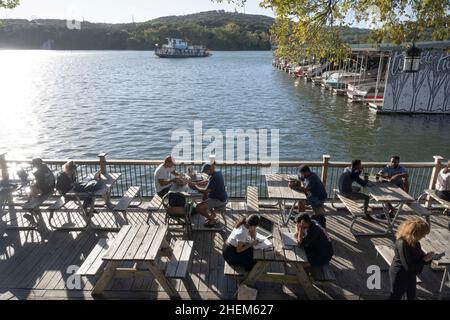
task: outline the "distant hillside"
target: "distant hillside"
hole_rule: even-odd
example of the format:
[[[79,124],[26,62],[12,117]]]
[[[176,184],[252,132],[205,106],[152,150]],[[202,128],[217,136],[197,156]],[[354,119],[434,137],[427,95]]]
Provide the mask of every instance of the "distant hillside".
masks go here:
[[[72,30],[68,28],[66,20],[36,20],[32,21],[17,19],[0,20],[0,49],[40,49],[75,50],[153,50],[156,44],[165,43],[168,37],[182,38],[195,45],[204,45],[211,50],[271,50],[269,30],[274,21],[271,17],[260,15],[252,15],[219,11],[209,11],[189,15],[164,17],[141,23],[113,24],[81,22],[81,30]],[[367,40],[370,30],[353,28],[342,29],[342,37],[350,43],[361,43]]]
[[[47,48],[67,50],[153,50],[156,43],[165,43],[167,37],[176,37],[185,39],[192,44],[204,45],[213,50],[270,50],[269,28],[275,19],[266,16],[241,14],[222,11],[210,11],[190,15],[165,17],[142,23],[118,24],[112,24],[81,22],[81,30],[72,30],[68,28],[66,20],[37,20],[33,21],[14,19],[0,20],[0,48],[7,49],[34,49]]]

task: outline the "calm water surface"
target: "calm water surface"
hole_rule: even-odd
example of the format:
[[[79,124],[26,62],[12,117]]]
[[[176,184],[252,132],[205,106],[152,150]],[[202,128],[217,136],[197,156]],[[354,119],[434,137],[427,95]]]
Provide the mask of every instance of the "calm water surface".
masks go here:
[[[336,160],[348,160],[355,157],[383,161],[394,153],[400,154],[405,161],[431,161],[434,154],[450,157],[450,116],[378,116],[362,106],[349,104],[347,100],[304,82],[296,82],[286,74],[271,67],[271,52],[215,52],[211,58],[182,60],[158,59],[150,52],[103,52],[1,51],[0,56],[0,149],[9,149],[9,157],[29,157],[36,155],[53,158],[92,158],[102,151],[109,152],[109,158],[150,159],[161,158],[172,150],[171,136],[174,129],[183,128],[193,131],[194,120],[203,120],[204,130],[215,128],[221,130],[243,128],[280,129],[280,157],[284,160],[319,160],[323,154],[330,154]]]

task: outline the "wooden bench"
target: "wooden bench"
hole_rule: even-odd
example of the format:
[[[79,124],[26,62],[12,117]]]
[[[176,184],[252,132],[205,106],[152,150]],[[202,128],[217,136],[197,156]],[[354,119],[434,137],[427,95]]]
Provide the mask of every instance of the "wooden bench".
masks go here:
[[[174,247],[173,251],[173,255],[168,265],[165,273],[167,278],[182,279],[186,277],[191,260],[193,251],[193,241],[187,241],[177,240]]]
[[[3,293],[5,294],[0,294],[0,300],[19,300],[12,292],[8,291],[8,292]]]
[[[147,211],[154,212],[158,211],[161,209],[162,205],[162,198],[160,197],[156,194],[157,195],[154,195],[152,199],[148,205],[147,207]]]
[[[31,212],[33,212],[39,209],[50,196],[51,195],[43,195],[36,197],[25,203],[22,207],[22,209]]]
[[[76,273],[77,275],[84,276],[96,276],[100,270],[103,265],[104,261],[102,259],[104,255],[110,247],[112,240],[107,238],[101,238],[85,260],[84,261],[81,266]]]
[[[410,210],[414,212],[420,216],[425,218],[427,222],[430,226],[431,228],[430,217],[432,214],[432,212],[425,207],[421,205],[421,204],[417,202],[414,202],[412,203],[405,204],[405,208]]]
[[[243,279],[246,277],[247,273],[243,267],[237,266],[233,266],[229,265],[225,260],[224,271],[224,275],[229,277],[239,279]]]
[[[346,197],[339,193],[336,193],[336,195],[350,213],[352,217],[352,221],[350,226],[350,230],[353,235],[356,236],[365,236],[376,235],[376,233],[358,233],[353,230],[354,226],[358,219],[366,216],[364,212],[364,209],[360,207],[360,205],[356,202]]]
[[[450,210],[450,202],[445,200],[441,198],[437,195],[436,190],[425,190],[425,193],[419,197],[419,200],[423,198],[424,196],[428,196],[430,197],[435,201],[439,203],[447,209]]]
[[[388,246],[382,245],[376,245],[375,248],[377,252],[377,256],[381,256],[387,264],[389,266],[391,265],[395,255],[394,249]],[[420,283],[421,283],[421,281],[417,276],[417,282]]]
[[[260,213],[259,212],[259,202],[258,191],[258,187],[252,186],[248,186],[246,192],[246,210],[248,214]]]
[[[311,276],[313,283],[332,283],[336,282],[336,276],[332,268],[329,264],[319,267],[315,267],[311,268]]]
[[[48,208],[50,214],[49,217],[49,225],[54,229],[58,230],[77,231],[82,231],[86,230],[88,226],[88,222],[83,211],[80,208],[78,204],[74,201],[67,201],[64,197],[60,197],[51,205]],[[74,212],[75,213],[80,213],[83,217],[85,224],[81,226],[57,226],[54,222],[55,215],[58,211],[68,214],[69,220],[70,222],[70,213]]]
[[[125,213],[126,211],[130,206],[132,202],[136,197],[140,197],[140,203],[142,203],[142,200],[140,196],[140,187],[135,186],[131,186],[126,192],[113,209],[113,211],[118,212],[123,212]]]

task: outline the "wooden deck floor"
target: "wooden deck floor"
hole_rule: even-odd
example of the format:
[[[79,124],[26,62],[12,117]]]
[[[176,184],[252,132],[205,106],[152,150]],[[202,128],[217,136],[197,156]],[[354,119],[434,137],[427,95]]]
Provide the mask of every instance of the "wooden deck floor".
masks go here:
[[[96,279],[83,276],[81,290],[69,290],[66,285],[70,275],[67,271],[70,266],[79,266],[91,251],[100,237],[114,237],[115,233],[75,232],[23,232],[0,230],[0,298],[35,299],[92,299],[90,292]],[[389,291],[389,276],[385,270],[382,274],[382,290],[369,290],[366,285],[368,275],[366,271],[368,266],[373,265],[385,266],[384,262],[377,259],[374,245],[381,244],[392,245],[392,238],[381,238],[355,237],[349,232],[350,218],[343,209],[337,211],[328,206],[328,215],[327,220],[329,232],[334,241],[335,255],[331,262],[337,277],[337,284],[322,286],[322,299],[385,299]],[[194,234],[194,254],[188,277],[183,281],[177,280],[177,286],[183,298],[190,299],[231,299],[237,289],[237,282],[224,276],[224,261],[221,255],[222,247],[234,222],[244,214],[244,203],[237,201],[232,203],[235,212],[227,215],[227,229],[220,233],[198,232]],[[107,289],[106,298],[117,299],[167,299],[167,295],[153,278],[117,279]],[[258,299],[306,299],[299,285],[257,283]],[[443,270],[426,268],[421,277],[423,281],[418,287],[418,297],[425,299],[436,299]],[[98,222],[103,225],[122,224],[126,221],[120,216],[105,212],[98,215]],[[129,224],[145,224],[149,213],[139,211],[129,213]],[[278,224],[280,220],[276,210],[272,208],[261,209],[261,213]],[[448,218],[436,215],[432,220],[432,227],[446,228],[448,224]],[[150,220],[152,224],[162,224],[164,216],[162,212],[151,213]],[[361,229],[377,229],[377,224],[363,221]],[[450,298],[450,288],[446,287],[443,298]],[[276,265],[271,265],[272,271],[278,271]],[[61,224],[66,223],[65,219],[61,217]],[[172,242],[177,238],[172,235]]]

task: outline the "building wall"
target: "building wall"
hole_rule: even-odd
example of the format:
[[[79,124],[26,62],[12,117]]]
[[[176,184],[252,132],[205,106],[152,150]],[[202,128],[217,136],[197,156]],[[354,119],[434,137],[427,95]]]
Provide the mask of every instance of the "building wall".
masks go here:
[[[402,73],[404,57],[403,52],[394,52],[392,53],[388,70],[387,81],[384,101],[383,112],[414,113],[443,113],[450,114],[450,54],[442,50],[426,50],[422,52],[421,61],[421,67],[418,73]]]

